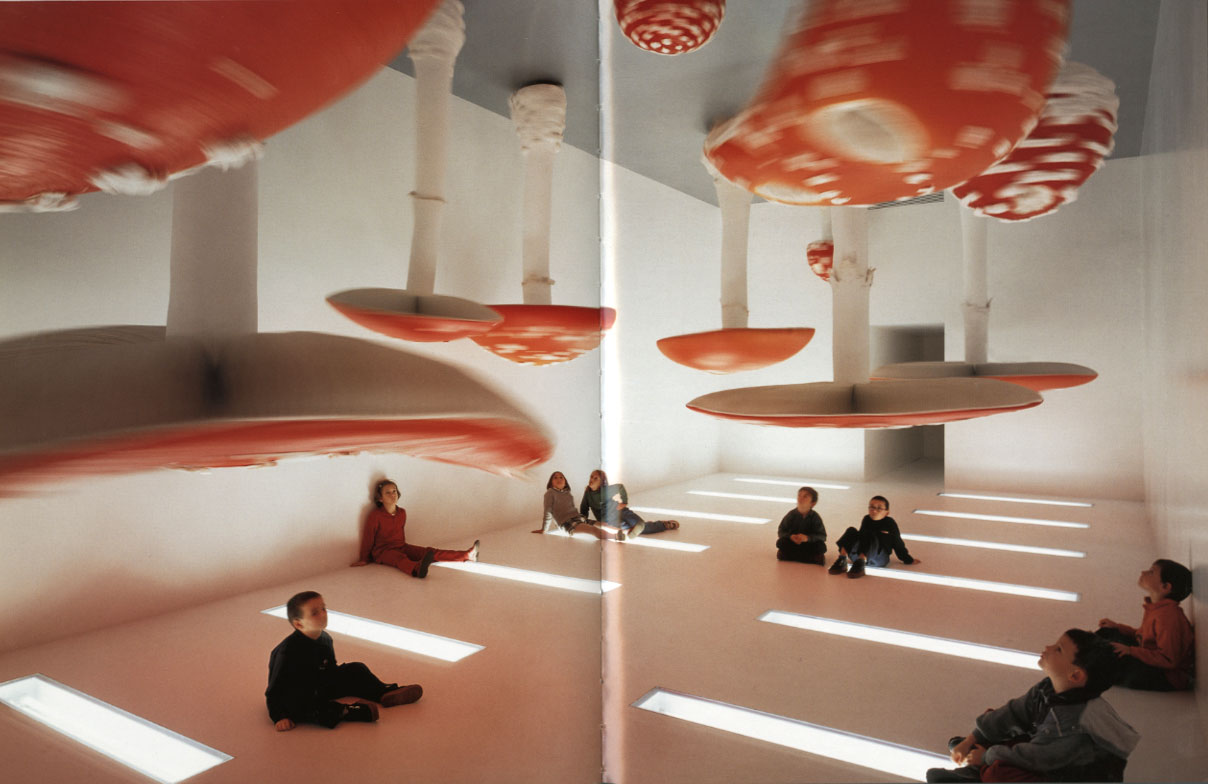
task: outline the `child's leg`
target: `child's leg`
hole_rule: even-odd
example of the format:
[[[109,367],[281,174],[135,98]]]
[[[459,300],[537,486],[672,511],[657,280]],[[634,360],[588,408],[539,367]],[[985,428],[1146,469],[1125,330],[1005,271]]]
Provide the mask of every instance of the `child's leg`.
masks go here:
[[[398,687],[395,683],[388,684],[383,682],[374,675],[363,662],[350,662],[337,666],[323,687],[319,696],[326,699],[333,699],[343,697],[356,697],[378,702],[383,694]]]
[[[448,550],[431,548],[434,554],[432,561],[461,562],[471,560],[471,555],[474,549],[472,547],[465,550]]]
[[[848,527],[835,543],[841,554],[853,555],[854,551],[858,552],[859,536],[859,532],[853,527]]]
[[[1051,777],[1043,776],[1031,771],[997,762],[981,768],[981,782],[1036,782],[1052,780]]]
[[[425,548],[407,544],[402,548],[388,550],[376,558],[377,562],[394,567],[408,574],[413,574],[423,558],[425,552]]]
[[[1133,689],[1155,691],[1173,691],[1177,689],[1168,681],[1164,670],[1145,663],[1130,655],[1121,657],[1119,670],[1114,684]]]

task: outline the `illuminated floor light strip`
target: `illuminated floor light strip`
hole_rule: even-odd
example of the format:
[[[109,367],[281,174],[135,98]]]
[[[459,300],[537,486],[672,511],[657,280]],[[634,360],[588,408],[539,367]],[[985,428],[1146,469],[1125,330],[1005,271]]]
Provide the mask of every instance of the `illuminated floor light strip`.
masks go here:
[[[592,594],[606,593],[620,587],[620,583],[604,580],[591,580],[528,570],[496,564],[480,562],[435,562],[432,567],[441,567],[481,574],[481,575]]]
[[[1043,526],[1087,529],[1090,525],[1083,523],[1031,518],[949,511],[914,509],[914,513],[919,515],[978,520],[1013,523]]]
[[[771,610],[760,616],[758,620],[827,634],[868,641],[1033,670],[1039,670],[1038,655],[1034,653],[879,627],[781,611]]]
[[[571,538],[577,541],[599,541],[623,544],[630,544],[646,546],[655,548],[689,552],[702,552],[709,549],[708,545],[699,544],[662,539],[655,539],[644,536],[628,539],[622,543],[610,538],[604,539],[586,534],[580,534],[576,536],[570,536],[563,530],[559,529],[545,534],[551,536],[560,536],[564,538]]]
[[[925,542],[1004,551],[1078,558],[1086,558],[1086,552],[1052,548],[1005,543],[915,534],[901,534],[903,540]]]
[[[0,684],[0,702],[98,752],[159,782],[174,784],[232,759],[226,754],[44,676],[32,675]]]
[[[816,489],[831,489],[844,490],[851,489],[849,485],[838,484],[819,482],[808,480],[795,481],[793,480],[779,480],[745,477],[735,477],[734,481],[788,486],[798,488],[804,486],[810,486]]]
[[[745,494],[714,491],[692,490],[688,494],[704,496],[749,500],[796,504],[796,498]]]
[[[634,707],[761,741],[767,742],[865,768],[924,782],[927,769],[952,765],[946,756],[774,714],[655,687],[634,703]]]
[[[894,568],[866,567],[866,574],[874,576],[975,590],[1062,601],[1075,602],[1080,601],[1080,594],[1061,590],[966,578],[923,573]]]
[[[683,517],[749,524],[767,524],[771,519],[755,517],[709,513],[681,509],[635,506],[630,507],[636,512],[652,515],[666,515],[670,519],[677,519]]]
[[[939,492],[937,496],[944,497],[973,500],[983,500],[1034,504],[1071,507],[1092,508],[1095,504],[1083,502],[1019,498],[987,495]]]
[[[336,611],[328,611],[328,630],[402,650],[450,662],[456,662],[482,650],[483,646]],[[287,617],[285,605],[265,610],[261,613],[284,619]]]

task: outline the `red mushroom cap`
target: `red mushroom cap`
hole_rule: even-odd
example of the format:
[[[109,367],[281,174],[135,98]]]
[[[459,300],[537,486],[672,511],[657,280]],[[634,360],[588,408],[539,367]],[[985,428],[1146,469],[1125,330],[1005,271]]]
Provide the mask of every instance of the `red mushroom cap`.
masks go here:
[[[783,45],[755,99],[725,127],[705,153],[726,178],[767,199],[796,205],[864,205],[916,197],[960,183],[1007,154],[1033,127],[1044,102],[1044,93],[1057,68],[1068,22],[1067,0],[1021,0],[1017,2],[948,3],[929,0],[858,2],[816,0]]]
[[[810,342],[815,333],[814,328],[729,328],[719,330],[668,337],[657,340],[657,346],[664,355],[676,363],[696,369],[719,374],[759,369],[785,360],[794,355]]]
[[[544,365],[572,360],[599,346],[603,333],[612,327],[616,318],[616,311],[610,307],[596,308],[573,306],[508,304],[489,306],[503,317],[503,322],[488,333],[470,336],[473,341],[494,354],[519,364]]]
[[[307,0],[302,2],[181,0],[165,2],[38,2],[0,3],[0,157],[5,163],[0,184],[0,203],[43,205],[100,188],[124,192],[160,187],[169,175],[203,164],[232,140],[262,140],[291,125],[371,76],[400,50],[440,0]]]
[[[1114,83],[1087,65],[1071,62],[1065,65],[1050,89],[1038,125],[1008,156],[973,178],[953,188],[953,193],[968,207],[980,215],[1011,221],[1027,220],[1054,212],[1064,203],[1074,200],[1077,190],[1100,166],[1113,149],[1118,103]]]
[[[716,32],[724,16],[725,0],[614,0],[616,16],[624,35],[638,47],[658,54],[675,55],[693,51],[708,42]]]

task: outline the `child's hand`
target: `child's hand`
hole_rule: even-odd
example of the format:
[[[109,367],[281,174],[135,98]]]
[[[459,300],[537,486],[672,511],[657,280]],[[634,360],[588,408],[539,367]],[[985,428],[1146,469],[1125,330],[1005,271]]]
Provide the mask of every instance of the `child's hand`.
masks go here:
[[[803,543],[807,540],[807,536],[803,534],[792,534],[789,539],[794,543],[799,544]]]
[[[1112,642],[1111,645],[1117,656],[1122,658],[1129,655],[1129,646],[1116,642]]]
[[[966,761],[971,750],[975,744],[975,737],[970,733],[964,740],[951,750],[950,757],[953,762],[957,764],[962,764]]]
[[[296,725],[294,721],[288,718],[285,718],[275,723],[275,727],[278,732],[282,732],[292,730]]]
[[[966,757],[966,764],[973,766],[982,766],[984,755],[986,750],[981,746],[975,745]]]
[[[350,564],[351,567],[361,567],[367,565],[368,561],[357,561]]]
[[[1099,628],[1110,628],[1114,629],[1119,627],[1118,623],[1106,618],[1104,618],[1099,621]]]
[[[910,563],[904,563],[904,565],[909,566],[913,566],[921,563],[921,559],[914,557]]]

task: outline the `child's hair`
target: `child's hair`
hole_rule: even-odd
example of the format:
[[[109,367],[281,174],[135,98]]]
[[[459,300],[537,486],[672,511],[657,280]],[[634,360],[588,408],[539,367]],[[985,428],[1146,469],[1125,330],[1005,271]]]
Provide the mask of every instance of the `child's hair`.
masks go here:
[[[305,591],[294,595],[288,601],[286,606],[287,618],[291,623],[301,618],[303,605],[316,598],[322,598],[320,593],[313,591]]]
[[[808,486],[804,486],[798,489],[798,495],[803,491],[809,493],[814,504],[818,503],[818,494],[816,490],[812,487]]]
[[[548,490],[554,488],[552,483],[555,476],[561,475],[565,484],[565,489],[567,493],[571,492],[571,486],[563,473],[559,471],[554,471],[550,476],[546,488]]]
[[[389,479],[383,479],[376,484],[373,495],[373,501],[376,507],[382,508],[381,493],[383,488],[388,485],[391,485],[398,489],[397,483]]]
[[[1160,579],[1171,586],[1170,591],[1167,596],[1176,602],[1180,602],[1192,593],[1192,573],[1188,568],[1177,562],[1167,559],[1158,559],[1154,563],[1160,566]]]
[[[888,499],[880,495],[876,495],[869,500],[874,501],[878,501],[882,502],[885,506],[887,511],[889,510],[890,506]]]
[[[1119,658],[1109,642],[1091,632],[1076,628],[1071,628],[1064,633],[1078,647],[1072,662],[1085,671],[1087,678],[1084,687],[1091,697],[1097,696],[1111,686],[1115,680],[1119,664]]]
[[[600,483],[601,489],[608,487],[609,483],[608,479],[605,473],[602,469],[593,470],[592,475],[599,475],[600,479]],[[590,482],[590,476],[589,479]]]

